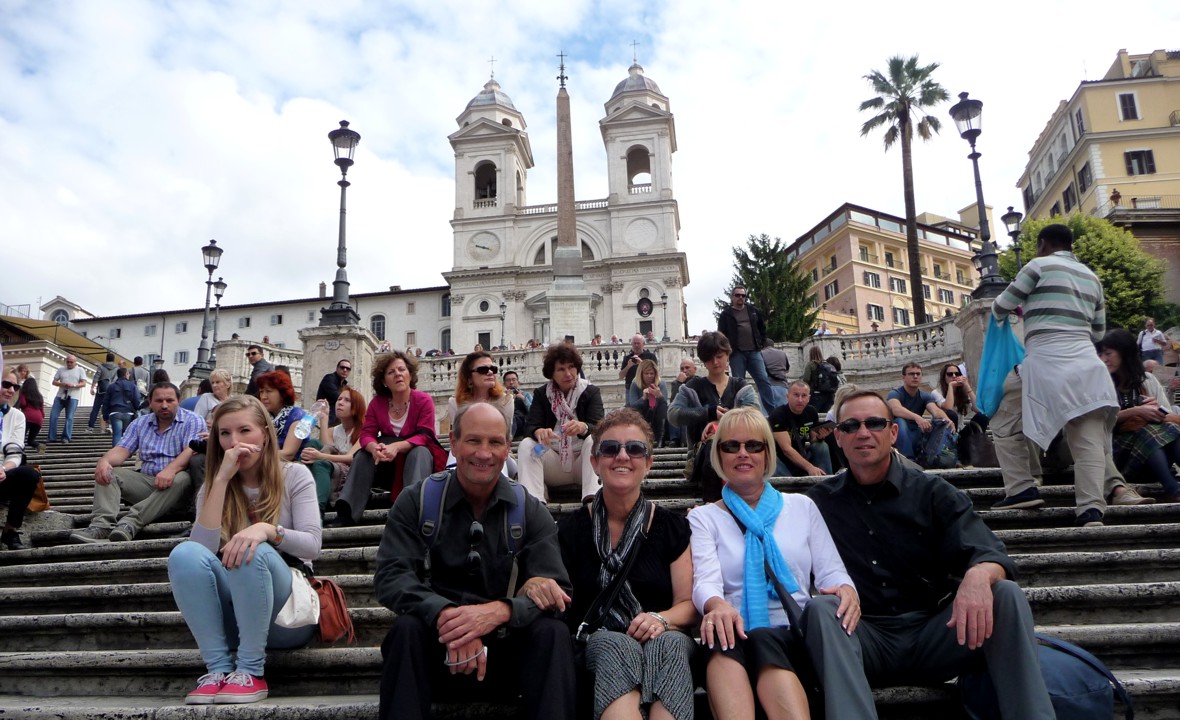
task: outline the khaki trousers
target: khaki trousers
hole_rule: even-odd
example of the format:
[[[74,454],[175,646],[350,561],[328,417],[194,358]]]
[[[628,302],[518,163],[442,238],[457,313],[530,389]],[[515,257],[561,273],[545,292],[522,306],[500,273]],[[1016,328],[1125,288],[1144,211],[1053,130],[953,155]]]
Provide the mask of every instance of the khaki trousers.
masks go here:
[[[600,483],[591,463],[592,436],[584,440],[581,448],[575,452],[571,471],[566,471],[562,468],[558,451],[548,447],[539,459],[533,451],[537,444],[532,438],[526,438],[520,442],[517,453],[518,481],[531,495],[545,503],[546,499],[545,488],[581,484],[581,498],[594,495],[598,490]]]
[[[160,491],[155,486],[155,478],[127,468],[115,468],[113,481],[107,485],[95,484],[94,505],[91,527],[111,529],[114,525],[122,501],[131,507],[128,514],[121,520],[138,531],[162,515],[186,502],[191,482],[187,471],[178,472],[171,487]]]

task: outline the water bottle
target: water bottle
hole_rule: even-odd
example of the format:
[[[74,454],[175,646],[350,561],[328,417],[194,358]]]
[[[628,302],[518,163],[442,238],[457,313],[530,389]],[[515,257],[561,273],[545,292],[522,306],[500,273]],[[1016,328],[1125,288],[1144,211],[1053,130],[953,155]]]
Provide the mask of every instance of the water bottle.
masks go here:
[[[320,413],[326,412],[328,406],[326,401],[321,399],[315,402],[310,411],[306,412],[296,425],[293,431],[296,437],[303,440],[309,437],[313,428],[317,423],[317,418]]]

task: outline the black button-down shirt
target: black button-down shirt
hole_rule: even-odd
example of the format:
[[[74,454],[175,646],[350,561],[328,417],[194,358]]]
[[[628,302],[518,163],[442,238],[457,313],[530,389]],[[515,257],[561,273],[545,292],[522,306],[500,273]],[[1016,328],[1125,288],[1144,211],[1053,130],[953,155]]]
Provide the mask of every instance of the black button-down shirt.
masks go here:
[[[1015,568],[1002,543],[974,511],[969,497],[941,478],[903,464],[895,454],[885,480],[872,486],[860,486],[846,471],[811,488],[807,493],[819,507],[843,560],[858,589],[863,614],[870,616],[895,615],[908,612],[937,610],[954,593],[967,569],[982,562],[994,562],[1003,566],[1009,579],[1015,579]]]

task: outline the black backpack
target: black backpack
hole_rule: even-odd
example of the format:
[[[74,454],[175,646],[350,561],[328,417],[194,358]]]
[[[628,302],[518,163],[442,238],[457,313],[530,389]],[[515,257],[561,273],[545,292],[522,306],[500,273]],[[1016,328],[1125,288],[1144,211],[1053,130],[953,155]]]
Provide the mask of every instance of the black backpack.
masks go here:
[[[811,391],[821,393],[834,392],[839,386],[839,381],[838,374],[834,366],[825,361],[817,364],[815,372],[815,381]]]

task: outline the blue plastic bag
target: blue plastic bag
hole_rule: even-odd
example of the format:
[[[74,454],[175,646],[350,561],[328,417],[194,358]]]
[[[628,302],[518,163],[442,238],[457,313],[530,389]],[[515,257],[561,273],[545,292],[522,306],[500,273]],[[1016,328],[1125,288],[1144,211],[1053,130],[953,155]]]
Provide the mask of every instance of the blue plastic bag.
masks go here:
[[[986,332],[979,368],[976,389],[977,396],[976,405],[980,412],[990,417],[994,415],[1003,397],[1003,386],[1008,373],[1017,365],[1023,362],[1025,354],[1024,348],[1016,338],[1008,321],[997,322],[995,316],[989,313],[989,322]]]

